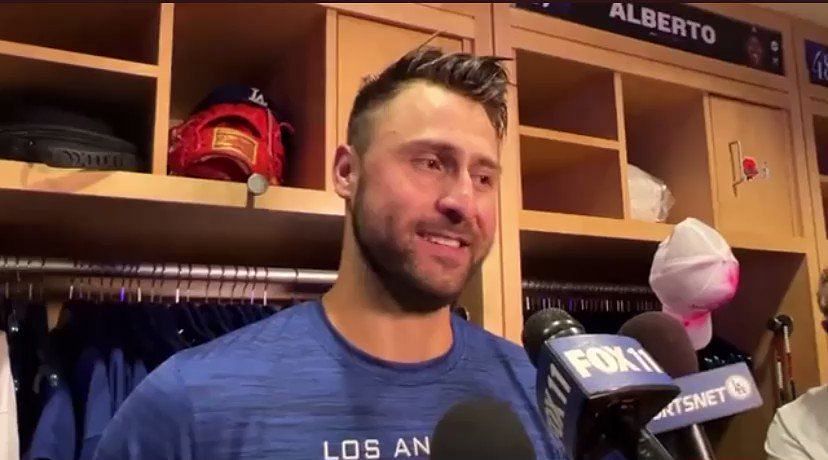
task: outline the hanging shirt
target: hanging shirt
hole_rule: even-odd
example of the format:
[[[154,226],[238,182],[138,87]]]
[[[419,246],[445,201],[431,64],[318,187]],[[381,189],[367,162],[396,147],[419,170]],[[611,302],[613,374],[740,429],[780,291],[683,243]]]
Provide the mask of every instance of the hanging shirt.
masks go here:
[[[80,442],[80,451],[77,458],[81,460],[87,460],[92,458],[104,429],[112,417],[113,411],[106,362],[100,352],[95,347],[89,347],[82,352],[76,364],[73,390],[76,406],[83,409],[82,417],[83,423]]]
[[[17,418],[17,411],[14,387],[9,356],[9,351],[5,332],[0,331],[0,459],[19,460],[19,446]]]
[[[131,371],[129,372],[128,389],[128,394],[132,392],[140,383],[143,379],[147,377],[148,372],[144,363],[141,359],[137,359],[132,362],[130,367]]]
[[[126,398],[128,391],[128,375],[132,371],[128,372],[128,365],[125,361],[123,350],[119,348],[112,348],[110,351],[108,366],[108,378],[110,394],[112,401],[111,405],[112,409],[112,416]]]
[[[74,460],[76,445],[76,424],[71,392],[69,387],[63,379],[59,379],[53,384],[46,376],[41,384],[41,394],[46,402],[37,424],[29,451],[24,457],[27,460]]]
[[[426,362],[414,364],[393,363],[374,358],[353,347],[333,328],[319,302],[308,302],[194,348],[177,353],[149,375],[127,399],[104,432],[96,459],[321,459],[428,459],[431,435],[439,418],[454,404],[475,397],[491,397],[508,402],[520,418],[535,447],[538,459],[564,459],[558,440],[548,436],[537,408],[534,386],[536,372],[523,349],[451,314],[454,343],[447,354]]]
[[[765,444],[765,449],[769,459],[778,460],[813,460],[828,459],[828,420],[826,416],[828,412],[828,385],[811,389],[795,400],[778,409],[769,427]]]

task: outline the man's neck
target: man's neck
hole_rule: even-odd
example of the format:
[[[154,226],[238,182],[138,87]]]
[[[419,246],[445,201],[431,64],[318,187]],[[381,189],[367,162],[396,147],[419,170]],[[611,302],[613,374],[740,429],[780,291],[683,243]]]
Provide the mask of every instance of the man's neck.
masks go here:
[[[350,343],[367,354],[387,361],[403,363],[421,362],[444,355],[451,347],[453,339],[448,306],[426,314],[404,312],[383,286],[375,274],[359,256],[346,258],[344,253],[337,281],[331,290],[322,297],[325,312],[335,329]]]

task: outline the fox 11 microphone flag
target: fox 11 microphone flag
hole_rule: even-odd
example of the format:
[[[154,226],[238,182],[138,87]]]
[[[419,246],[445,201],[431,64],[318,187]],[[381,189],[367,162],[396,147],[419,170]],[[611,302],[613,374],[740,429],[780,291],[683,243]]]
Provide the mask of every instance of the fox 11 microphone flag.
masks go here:
[[[537,367],[538,371],[537,396],[550,431],[562,440],[564,445],[577,452],[580,415],[587,410],[586,404],[603,395],[624,393],[626,391],[662,389],[657,397],[642,399],[638,412],[647,420],[660,411],[679,391],[671,379],[635,339],[623,336],[596,334],[585,334],[559,338],[544,342],[538,357]]]

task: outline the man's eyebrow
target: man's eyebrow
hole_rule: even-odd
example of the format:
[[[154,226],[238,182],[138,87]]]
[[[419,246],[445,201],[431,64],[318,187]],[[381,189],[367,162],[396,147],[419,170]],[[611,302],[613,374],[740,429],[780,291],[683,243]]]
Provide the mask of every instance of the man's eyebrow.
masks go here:
[[[427,139],[417,139],[403,143],[402,149],[406,150],[413,149],[424,149],[441,152],[454,152],[458,149],[450,143],[442,141]]]
[[[402,145],[402,150],[417,149],[424,149],[436,152],[453,153],[459,150],[452,144],[444,141],[425,139],[419,139],[415,140],[409,141]],[[498,162],[490,158],[482,156],[474,161],[475,165],[491,169],[499,173],[502,168]]]
[[[483,167],[491,169],[498,173],[500,173],[502,169],[499,163],[487,157],[483,157],[476,161],[476,163]]]

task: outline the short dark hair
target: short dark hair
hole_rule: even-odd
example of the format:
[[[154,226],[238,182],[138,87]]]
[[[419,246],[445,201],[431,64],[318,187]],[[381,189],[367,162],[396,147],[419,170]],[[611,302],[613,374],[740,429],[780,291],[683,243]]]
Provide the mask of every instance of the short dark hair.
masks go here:
[[[502,139],[505,133],[507,122],[507,100],[506,96],[508,81],[507,72],[501,62],[506,59],[492,56],[476,56],[466,53],[445,54],[437,48],[423,46],[406,54],[377,75],[367,78],[357,94],[348,121],[347,142],[354,147],[359,154],[364,153],[369,146],[373,132],[373,121],[370,116],[376,109],[392,99],[411,82],[422,81],[433,83],[476,101],[483,105],[498,138]]]

